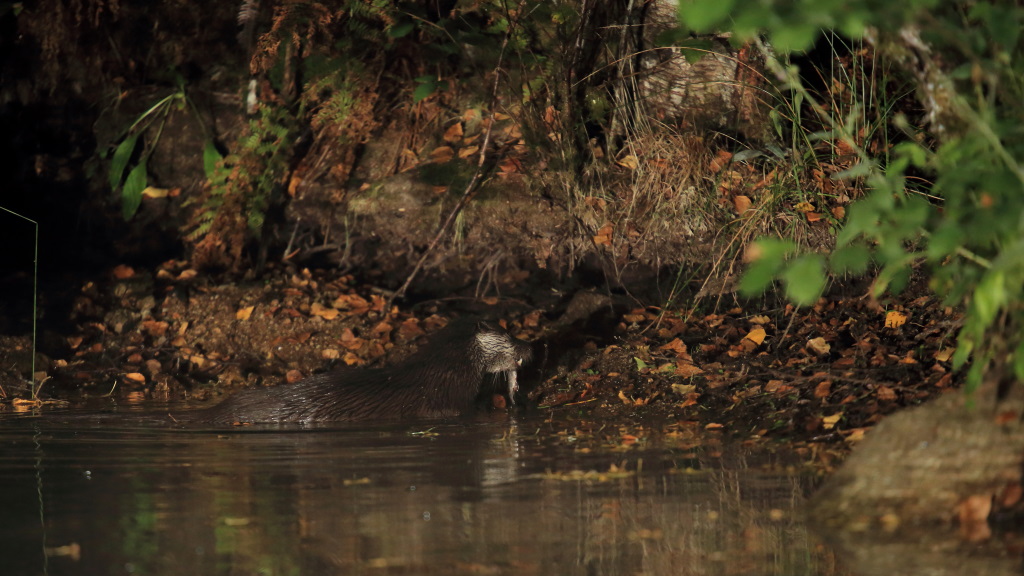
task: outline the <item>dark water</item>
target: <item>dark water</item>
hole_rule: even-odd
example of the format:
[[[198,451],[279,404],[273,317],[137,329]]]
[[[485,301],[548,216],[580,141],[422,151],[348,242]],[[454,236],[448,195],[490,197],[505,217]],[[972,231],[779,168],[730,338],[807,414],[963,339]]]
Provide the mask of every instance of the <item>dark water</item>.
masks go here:
[[[680,434],[634,437],[635,424],[583,433],[571,424],[527,418],[352,428],[296,429],[188,430],[141,421],[61,422],[54,418],[0,416],[0,562],[2,575],[71,574],[245,575],[354,574],[582,574],[694,574],[821,575],[838,573],[830,552],[818,544],[800,518],[799,510],[812,481],[778,455],[754,454]]]

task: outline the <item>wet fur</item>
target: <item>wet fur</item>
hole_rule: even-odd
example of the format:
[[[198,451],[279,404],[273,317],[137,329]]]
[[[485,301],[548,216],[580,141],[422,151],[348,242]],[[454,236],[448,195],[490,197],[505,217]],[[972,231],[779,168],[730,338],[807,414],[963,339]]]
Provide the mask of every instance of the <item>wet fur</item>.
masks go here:
[[[347,369],[316,375],[293,384],[239,392],[213,408],[195,413],[198,421],[215,424],[294,422],[300,423],[450,417],[470,411],[486,377],[500,378],[503,372],[513,371],[531,356],[530,345],[513,337],[500,327],[492,324],[459,322],[449,326],[432,337],[425,347],[400,364],[379,369]]]

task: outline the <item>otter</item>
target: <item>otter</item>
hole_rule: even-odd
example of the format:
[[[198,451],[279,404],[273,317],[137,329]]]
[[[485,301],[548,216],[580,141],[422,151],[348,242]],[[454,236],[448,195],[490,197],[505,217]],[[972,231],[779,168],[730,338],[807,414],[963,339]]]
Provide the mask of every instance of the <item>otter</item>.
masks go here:
[[[511,402],[518,388],[517,369],[531,358],[531,345],[514,337],[501,327],[491,323],[456,321],[434,335],[424,347],[406,360],[393,366],[373,369],[344,369],[311,376],[294,384],[242,391],[210,409],[197,411],[183,419],[213,424],[258,423],[310,423],[452,417],[470,412],[482,385],[489,374],[505,374]]]

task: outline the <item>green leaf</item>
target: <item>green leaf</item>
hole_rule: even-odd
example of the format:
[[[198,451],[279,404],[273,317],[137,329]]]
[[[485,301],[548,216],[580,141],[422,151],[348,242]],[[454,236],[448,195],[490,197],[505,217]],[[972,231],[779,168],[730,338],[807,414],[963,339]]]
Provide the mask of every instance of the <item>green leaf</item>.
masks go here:
[[[112,159],[109,174],[110,185],[112,190],[117,190],[121,184],[125,171],[136,146],[139,134],[134,134],[127,137],[119,144],[114,153]]]
[[[434,94],[438,87],[438,84],[435,78],[429,76],[430,80],[419,84],[415,89],[413,95],[415,104]]]
[[[407,35],[415,29],[415,23],[410,21],[397,24],[388,31],[389,36],[394,39],[398,39]]]
[[[793,23],[774,29],[771,36],[775,48],[781,53],[787,53],[805,51],[811,48],[821,29],[819,26],[806,22]]]
[[[751,253],[756,255],[754,260],[747,269],[740,280],[738,288],[741,294],[748,296],[754,296],[765,291],[782,268],[786,257],[795,250],[795,244],[790,241],[768,238],[764,238],[755,242],[750,249]]]
[[[141,162],[131,170],[126,179],[122,191],[122,212],[123,218],[127,221],[131,219],[139,208],[142,198],[142,193],[147,185],[147,174],[145,162]]]
[[[698,31],[708,31],[714,28],[730,16],[736,0],[695,0],[691,2],[679,2],[679,17],[683,24]]]
[[[642,359],[638,357],[634,357],[634,360],[636,364],[638,370],[642,370],[648,367],[648,366]]]
[[[824,260],[820,254],[805,254],[795,259],[783,272],[781,276],[785,284],[787,296],[796,303],[802,305],[811,305],[820,297],[825,287]]]
[[[1005,283],[1005,273],[1001,270],[989,270],[982,278],[974,291],[971,310],[977,322],[983,326],[988,327],[994,320],[998,311],[1006,301],[1008,295]]]
[[[862,244],[853,244],[841,247],[832,252],[829,259],[831,267],[836,273],[843,274],[848,273],[856,275],[864,273],[867,269],[871,261],[871,252],[868,247]]]
[[[212,140],[208,140],[205,145],[203,153],[203,157],[204,171],[207,179],[212,179],[216,171],[217,165],[223,158]]]
[[[934,232],[928,240],[926,252],[928,259],[934,262],[939,262],[962,246],[965,238],[962,229],[958,226],[950,223],[943,225]]]

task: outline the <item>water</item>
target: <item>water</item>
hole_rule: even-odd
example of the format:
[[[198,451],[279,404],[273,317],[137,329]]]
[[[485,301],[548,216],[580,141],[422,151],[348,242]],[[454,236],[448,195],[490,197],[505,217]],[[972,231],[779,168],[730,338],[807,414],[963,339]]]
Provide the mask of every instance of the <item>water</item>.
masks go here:
[[[639,424],[595,424],[504,418],[430,424],[299,429],[188,430],[146,421],[63,422],[51,417],[6,417],[0,419],[0,556],[4,574],[204,575],[395,574],[493,575],[510,574],[694,574],[821,575],[838,573],[831,553],[811,537],[798,512],[812,483],[795,460],[717,444],[687,429]]]

